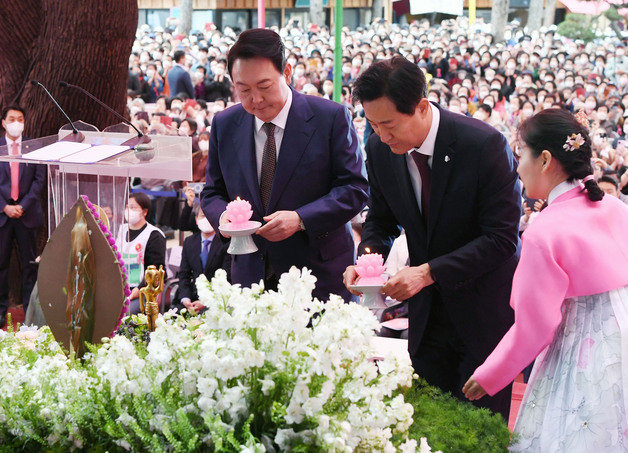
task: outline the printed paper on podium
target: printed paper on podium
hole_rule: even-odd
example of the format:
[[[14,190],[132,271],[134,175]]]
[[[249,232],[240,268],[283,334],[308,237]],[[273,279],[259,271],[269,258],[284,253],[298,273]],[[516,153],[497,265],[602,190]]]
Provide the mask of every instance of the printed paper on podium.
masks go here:
[[[83,150],[62,158],[59,161],[66,163],[82,163],[86,164],[98,162],[121,153],[130,149],[130,146],[114,145],[101,145],[97,146],[94,146],[88,149]]]
[[[44,161],[57,161],[63,158],[91,147],[90,143],[59,142],[57,142],[52,144],[22,155],[22,159]]]

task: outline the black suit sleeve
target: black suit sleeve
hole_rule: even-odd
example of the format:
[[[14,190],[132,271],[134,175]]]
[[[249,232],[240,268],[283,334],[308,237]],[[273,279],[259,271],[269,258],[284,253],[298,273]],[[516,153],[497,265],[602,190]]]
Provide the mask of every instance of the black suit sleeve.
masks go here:
[[[401,228],[398,222],[383,196],[380,187],[380,182],[374,170],[375,165],[373,155],[377,152],[376,148],[376,136],[371,136],[368,141],[366,146],[367,158],[367,166],[368,178],[370,186],[370,196],[368,202],[369,210],[365,221],[362,228],[362,235],[361,242],[358,248],[358,255],[365,253],[365,248],[368,247],[371,253],[380,253],[385,257],[387,257],[393,242],[395,238],[399,236]]]
[[[518,226],[521,210],[521,191],[518,180],[515,162],[506,139],[502,134],[496,132],[489,136],[482,149],[478,178],[479,182],[478,196],[476,201],[478,206],[478,219],[481,235],[457,250],[429,261],[430,268],[434,279],[444,291],[451,290],[497,268],[518,253],[519,240],[518,235]]]
[[[182,252],[182,257],[180,267],[178,274],[179,284],[178,295],[179,299],[189,298],[190,300],[195,301],[196,299],[196,293],[193,280],[194,274],[191,264],[191,259],[190,252],[191,248],[188,240],[186,240]]]

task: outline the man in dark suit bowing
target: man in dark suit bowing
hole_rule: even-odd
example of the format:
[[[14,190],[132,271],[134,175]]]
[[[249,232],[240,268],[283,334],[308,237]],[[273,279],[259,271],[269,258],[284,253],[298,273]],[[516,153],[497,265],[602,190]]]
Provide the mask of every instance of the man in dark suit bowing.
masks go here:
[[[203,309],[203,305],[199,302],[196,287],[196,279],[203,273],[210,281],[218,269],[226,269],[229,279],[230,269],[230,256],[227,252],[228,242],[224,242],[216,237],[214,230],[197,203],[193,208],[196,212],[195,219],[200,232],[194,234],[186,239],[183,245],[181,264],[178,274],[179,284],[177,298],[186,309],[193,310],[198,313]]]
[[[382,291],[396,300],[409,300],[409,352],[416,372],[430,383],[463,398],[461,390],[466,378],[490,353],[513,322],[513,313],[509,305],[511,283],[519,252],[518,221],[521,211],[519,186],[513,157],[506,140],[499,132],[482,122],[452,113],[426,100],[426,78],[417,66],[398,56],[371,65],[356,82],[353,96],[362,103],[367,118],[375,130],[366,147],[371,191],[368,214],[364,224],[359,254],[366,248],[387,255],[393,240],[404,227],[408,243],[410,265],[389,278]],[[479,406],[487,407],[508,417],[511,396],[509,388],[495,396],[477,401]],[[349,266],[344,276],[347,287],[356,281],[355,269]]]
[[[217,115],[212,122],[205,189],[201,193],[203,210],[215,229],[227,220],[223,216],[227,203],[238,196],[250,202],[253,209],[253,220],[265,222],[254,238],[259,251],[253,254],[234,256],[232,262],[232,281],[247,286],[264,280],[267,289],[276,287],[279,276],[293,266],[310,268],[317,279],[314,297],[326,299],[330,293],[338,294],[349,300],[351,296],[342,283],[342,272],[354,259],[354,246],[349,222],[364,206],[369,193],[365,169],[351,117],[346,108],[336,103],[316,97],[304,96],[289,87],[293,69],[285,60],[285,49],[278,34],[270,30],[253,29],[242,32],[228,54],[228,68],[241,104],[232,107]]]
[[[36,267],[33,263],[36,257],[37,234],[44,221],[41,204],[41,195],[45,182],[45,169],[43,165],[1,162],[0,167],[0,328],[4,325],[9,303],[9,286],[8,282],[11,253],[14,239],[17,243],[22,271],[22,302],[25,313],[28,306],[30,296],[37,277]],[[17,106],[9,106],[2,110],[2,126],[5,132],[0,138],[0,146],[7,145],[7,154],[18,155],[22,153],[22,142],[26,140],[22,135],[25,119],[24,110]]]

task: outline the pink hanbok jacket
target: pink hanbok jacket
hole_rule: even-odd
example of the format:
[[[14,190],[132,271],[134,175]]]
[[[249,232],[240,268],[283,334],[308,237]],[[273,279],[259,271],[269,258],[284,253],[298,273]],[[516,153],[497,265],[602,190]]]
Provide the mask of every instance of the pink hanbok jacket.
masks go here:
[[[474,373],[475,380],[492,396],[508,384],[549,345],[562,318],[561,309],[564,299],[602,293],[628,285],[628,207],[618,199],[607,195],[600,202],[591,202],[581,187],[576,187],[558,196],[536,219],[523,234],[522,253],[513,281],[511,304],[515,312],[515,322],[488,358]],[[616,313],[618,325],[628,327],[628,313]]]

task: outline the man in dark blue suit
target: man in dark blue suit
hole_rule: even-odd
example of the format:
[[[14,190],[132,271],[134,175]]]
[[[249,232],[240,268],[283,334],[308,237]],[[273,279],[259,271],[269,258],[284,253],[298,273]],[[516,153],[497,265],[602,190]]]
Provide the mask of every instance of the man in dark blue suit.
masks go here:
[[[203,309],[203,305],[199,302],[195,281],[203,273],[210,281],[218,269],[223,269],[227,272],[229,280],[231,260],[227,250],[229,244],[219,239],[197,203],[195,207],[196,211],[196,223],[200,231],[187,238],[184,243],[180,268],[178,274],[179,284],[177,298],[186,309],[193,310],[198,313]]]
[[[9,303],[8,292],[9,288],[8,279],[10,261],[13,241],[17,241],[22,273],[22,300],[24,311],[27,309],[29,300],[37,275],[36,267],[33,263],[36,257],[37,232],[44,220],[41,205],[41,192],[45,183],[45,166],[41,165],[1,162],[0,167],[0,328],[4,325]],[[2,113],[2,126],[6,134],[0,138],[0,146],[7,145],[5,153],[16,155],[21,154],[22,146],[25,116],[22,108],[15,106],[5,107]]]
[[[185,61],[185,51],[176,51],[173,58],[174,66],[168,71],[167,78],[168,84],[170,91],[171,98],[177,97],[184,94],[190,99],[194,99],[194,88],[192,83],[190,74],[184,65]]]
[[[371,65],[356,82],[353,96],[363,104],[365,115],[375,129],[366,146],[371,191],[368,214],[363,227],[359,254],[366,248],[387,255],[393,240],[404,227],[409,249],[410,265],[392,276],[382,290],[395,300],[409,300],[409,351],[415,371],[429,382],[463,399],[461,389],[467,378],[487,357],[514,321],[509,302],[512,279],[519,255],[518,223],[521,210],[520,194],[515,161],[505,138],[498,131],[479,121],[450,112],[427,100],[425,77],[419,68],[401,56]],[[510,387],[491,398],[487,397],[473,402],[508,417],[511,396]],[[345,283],[349,286],[356,281],[355,268],[349,267],[345,273]]]
[[[317,279],[314,297],[326,299],[330,293],[338,294],[349,300],[351,296],[342,283],[342,271],[354,261],[354,246],[349,222],[364,206],[369,193],[365,169],[351,117],[345,107],[321,98],[301,95],[289,87],[293,68],[284,60],[285,50],[279,35],[270,30],[254,29],[243,32],[228,54],[228,68],[241,104],[232,107],[217,115],[212,123],[206,180],[206,185],[201,195],[203,210],[215,229],[227,220],[222,215],[228,202],[239,196],[252,204],[253,219],[265,223],[254,238],[259,250],[254,254],[234,256],[232,262],[232,281],[247,286],[264,279],[267,288],[276,287],[279,276],[293,266],[310,268]]]

